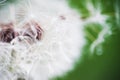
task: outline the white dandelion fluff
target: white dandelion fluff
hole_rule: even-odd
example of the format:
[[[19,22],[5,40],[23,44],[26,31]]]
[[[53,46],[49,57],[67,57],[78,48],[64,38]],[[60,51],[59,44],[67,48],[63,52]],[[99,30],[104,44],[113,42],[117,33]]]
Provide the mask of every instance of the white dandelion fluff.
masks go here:
[[[53,77],[58,76],[63,74],[69,70],[71,70],[73,67],[74,62],[81,56],[80,52],[85,42],[84,41],[84,37],[83,32],[82,23],[79,18],[79,15],[74,11],[69,8],[66,1],[64,0],[27,0],[23,0],[16,4],[12,4],[0,11],[0,23],[2,23],[6,24],[10,22],[12,22],[15,33],[15,37],[8,43],[4,42],[1,42],[0,47],[0,64],[4,64],[0,66],[1,69],[0,74],[1,80],[19,80],[19,78],[27,80],[48,80]],[[9,36],[5,36],[4,39],[8,39]],[[0,26],[2,32],[3,28],[4,27]],[[9,15],[5,15],[9,13],[7,12],[11,13]],[[4,59],[4,62],[2,62],[2,59]]]

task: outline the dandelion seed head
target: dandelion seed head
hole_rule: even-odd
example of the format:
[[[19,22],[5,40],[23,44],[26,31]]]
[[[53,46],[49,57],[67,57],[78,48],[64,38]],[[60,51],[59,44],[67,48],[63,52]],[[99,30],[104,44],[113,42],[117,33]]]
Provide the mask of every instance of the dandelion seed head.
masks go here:
[[[25,3],[24,2],[24,1],[19,4],[19,3],[12,8],[13,13],[10,13],[10,16],[14,16],[14,22],[12,23],[16,24],[12,27],[17,31],[18,31],[18,36],[17,36],[9,43],[5,43],[9,46],[5,46],[10,48],[11,52],[8,51],[7,54],[11,54],[13,56],[11,57],[6,57],[10,59],[9,66],[7,66],[7,68],[12,67],[12,71],[8,71],[10,75],[10,77],[15,77],[13,80],[20,76],[27,78],[32,77],[33,80],[48,80],[53,77],[57,76],[62,75],[68,71],[73,69],[73,65],[76,60],[81,56],[80,51],[82,51],[82,48],[85,42],[84,41],[83,28],[79,19],[79,14],[75,12],[69,8],[66,1],[64,0],[59,1],[57,0],[51,0],[53,1],[45,0],[25,0],[29,2]],[[63,20],[58,16],[62,16],[61,15],[65,16],[65,20]],[[11,20],[11,19],[8,15],[8,19]],[[13,75],[16,74],[16,76]]]

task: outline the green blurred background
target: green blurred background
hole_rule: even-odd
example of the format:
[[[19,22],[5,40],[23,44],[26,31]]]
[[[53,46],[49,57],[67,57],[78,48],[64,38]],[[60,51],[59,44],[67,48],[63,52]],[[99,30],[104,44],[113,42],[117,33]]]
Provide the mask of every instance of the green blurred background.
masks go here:
[[[81,17],[82,20],[86,20],[91,16],[91,12],[89,10],[87,6],[88,3],[91,3],[97,11],[97,9],[99,9],[101,14],[109,16],[105,22],[107,24],[109,24],[110,32],[111,30],[112,34],[107,34],[107,33],[103,36],[105,41],[100,43],[95,49],[94,52],[91,52],[90,49],[92,43],[97,39],[98,35],[104,26],[103,25],[99,23],[99,24],[94,22],[94,23],[92,22],[83,26],[85,27],[84,31],[85,30],[87,44],[84,47],[84,48],[81,59],[79,59],[79,61],[75,63],[75,66],[73,70],[68,72],[68,73],[63,76],[61,76],[54,79],[57,80],[120,80],[120,3],[119,5],[120,1],[118,0],[68,0],[70,7],[77,10],[80,13]]]

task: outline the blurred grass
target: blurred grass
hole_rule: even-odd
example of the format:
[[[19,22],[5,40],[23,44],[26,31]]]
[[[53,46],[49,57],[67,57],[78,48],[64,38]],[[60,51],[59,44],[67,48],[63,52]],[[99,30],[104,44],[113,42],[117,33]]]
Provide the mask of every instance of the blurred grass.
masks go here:
[[[84,47],[82,55],[82,61],[81,59],[77,62],[76,62],[74,70],[68,72],[66,75],[55,78],[54,80],[120,80],[120,27],[119,23],[120,17],[120,11],[119,0],[69,0],[69,3],[72,8],[77,9],[83,19],[85,19],[85,20],[91,16],[91,12],[89,10],[87,6],[88,3],[92,3],[95,9],[100,9],[102,14],[109,16],[109,17],[106,22],[106,24],[108,24],[112,32],[112,33],[110,36],[106,35],[104,36],[105,40],[106,41],[102,43],[96,48],[94,53],[92,54],[90,51],[90,46],[92,42],[96,39],[99,33],[102,29],[101,25],[97,23],[90,23],[85,25],[85,31],[87,44]],[[101,53],[98,49],[102,47],[102,55],[98,55],[98,53]],[[117,17],[116,15],[117,13]]]

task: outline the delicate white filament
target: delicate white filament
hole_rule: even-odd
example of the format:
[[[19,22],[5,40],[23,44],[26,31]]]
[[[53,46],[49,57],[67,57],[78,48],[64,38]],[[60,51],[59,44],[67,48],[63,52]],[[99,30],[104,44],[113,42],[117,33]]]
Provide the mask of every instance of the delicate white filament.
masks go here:
[[[15,29],[23,31],[25,30],[26,31],[23,27],[26,23],[32,21],[30,20],[34,20],[37,21],[40,25],[44,32],[43,36],[41,41],[37,41],[33,45],[29,44],[29,40],[30,42],[32,40],[27,37],[22,35],[17,37],[10,42],[12,43],[5,47],[7,47],[7,48],[11,50],[6,53],[7,54],[12,55],[12,59],[11,57],[7,57],[7,59],[11,59],[10,64],[8,60],[9,66],[6,67],[11,69],[10,70],[10,71],[5,68],[3,68],[9,72],[9,73],[3,75],[7,75],[10,74],[10,78],[14,78],[10,80],[16,80],[17,77],[22,77],[28,80],[30,80],[30,78],[34,80],[48,80],[53,77],[64,74],[64,73],[73,68],[73,65],[76,60],[81,56],[80,52],[85,42],[84,41],[83,28],[81,23],[82,23],[79,19],[79,15],[74,11],[71,10],[68,6],[65,0],[26,0],[24,3],[24,1],[13,7],[16,8],[12,11],[15,12],[10,14],[14,15]],[[33,30],[35,34],[36,33],[35,26],[31,24],[32,32]],[[59,16],[64,16],[66,20],[64,20]],[[8,78],[3,79],[1,80],[8,80]],[[10,20],[11,20],[9,16],[8,18]],[[0,49],[2,51],[1,47]]]

